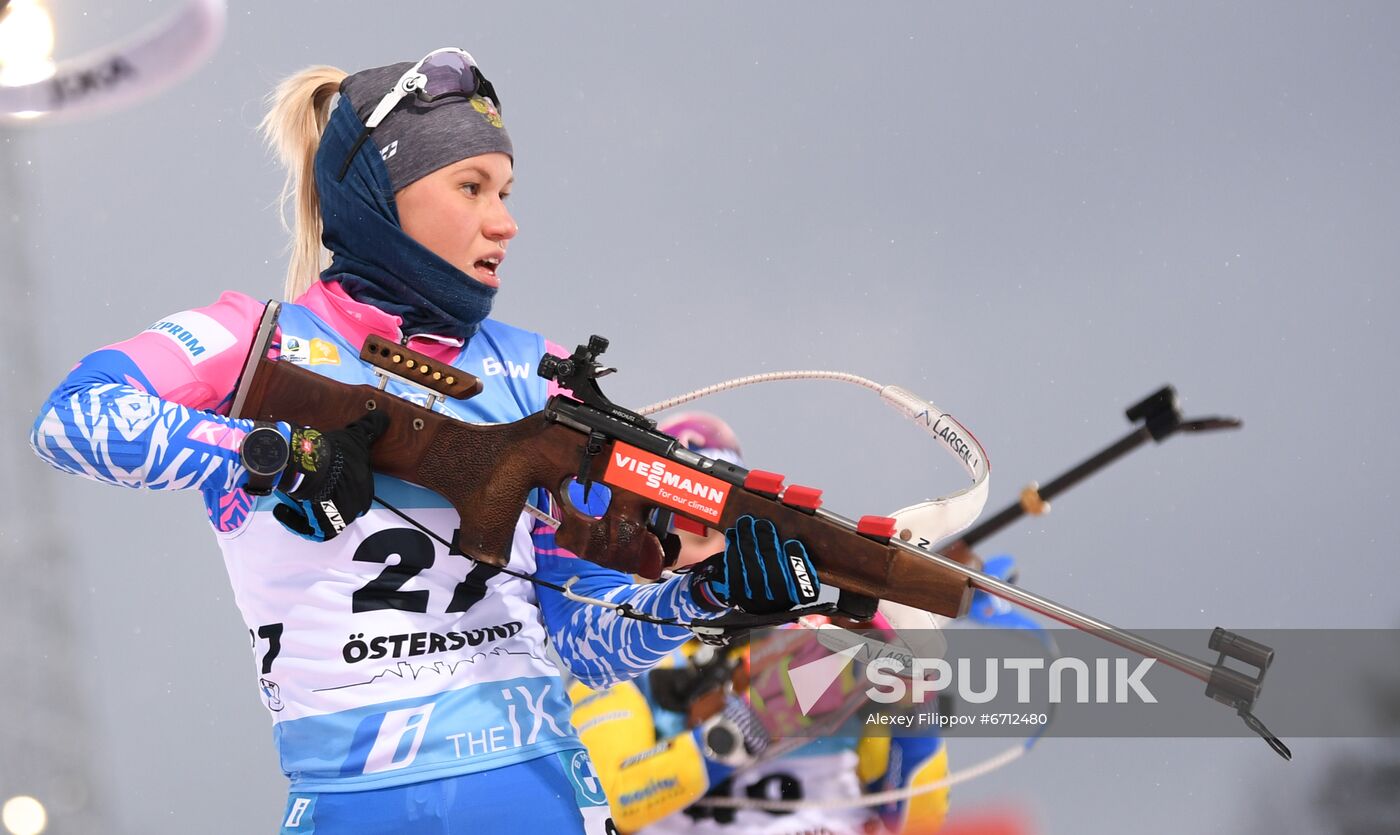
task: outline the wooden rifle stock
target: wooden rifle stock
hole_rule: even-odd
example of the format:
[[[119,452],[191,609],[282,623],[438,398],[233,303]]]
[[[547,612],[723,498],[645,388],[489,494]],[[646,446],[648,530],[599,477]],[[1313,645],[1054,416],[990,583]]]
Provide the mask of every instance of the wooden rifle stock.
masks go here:
[[[583,514],[561,497],[580,462],[588,436],[551,421],[541,412],[505,425],[471,425],[368,385],[348,385],[286,362],[263,358],[258,361],[239,417],[319,427],[342,427],[371,409],[387,415],[389,426],[370,448],[373,471],[425,487],[447,499],[461,518],[455,546],[465,555],[501,567],[508,563],[516,524],[533,487],[550,490],[563,522],[557,537],[562,546],[592,561],[626,572],[659,575],[662,558],[661,545],[638,520],[646,518],[638,496],[615,495],[607,516],[600,521]]]
[[[264,348],[255,347],[244,374],[233,416],[325,428],[340,428],[373,409],[389,417],[388,429],[371,447],[373,470],[440,493],[461,517],[455,547],[470,558],[501,566],[508,564],[515,526],[533,488],[549,491],[561,524],[555,537],[562,548],[606,567],[651,578],[659,576],[666,556],[658,538],[646,527],[657,502],[594,472],[586,475],[612,489],[609,507],[601,519],[582,513],[568,498],[568,485],[586,461],[612,461],[618,439],[608,433],[615,420],[600,418],[597,426],[580,427],[579,417],[578,402],[558,395],[543,411],[508,424],[474,425],[434,411],[369,385],[348,385],[285,361],[269,359]],[[805,543],[823,584],[871,598],[892,600],[952,618],[964,614],[973,594],[967,579],[878,538],[868,537],[767,494],[752,491],[732,481],[718,519],[679,507],[664,508],[711,528],[726,529],[744,514],[772,520],[783,539],[795,538]],[[673,471],[700,474],[687,464],[652,449]],[[675,440],[653,431],[643,439],[654,445]]]

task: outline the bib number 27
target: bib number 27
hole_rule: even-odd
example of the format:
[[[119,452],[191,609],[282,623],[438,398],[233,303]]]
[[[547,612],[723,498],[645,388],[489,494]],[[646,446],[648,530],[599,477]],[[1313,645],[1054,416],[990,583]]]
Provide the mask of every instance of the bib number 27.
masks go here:
[[[356,613],[389,609],[422,613],[428,611],[430,593],[427,589],[405,590],[404,586],[413,578],[433,565],[435,560],[434,544],[426,534],[412,528],[393,528],[379,531],[366,538],[353,555],[354,561],[386,564],[380,574],[352,594],[352,611]],[[474,563],[455,588],[451,599],[443,611],[449,613],[465,613],[485,596],[487,582],[501,572],[498,567],[482,563]],[[397,557],[397,562],[389,563],[392,557]]]

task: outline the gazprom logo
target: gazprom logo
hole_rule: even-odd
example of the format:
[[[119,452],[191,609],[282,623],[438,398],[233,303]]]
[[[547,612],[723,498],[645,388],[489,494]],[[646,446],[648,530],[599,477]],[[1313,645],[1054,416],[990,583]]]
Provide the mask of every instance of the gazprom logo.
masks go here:
[[[207,351],[207,347],[201,344],[197,337],[192,333],[176,323],[168,321],[161,321],[152,326],[150,330],[168,335],[185,347],[193,357],[199,357]]]
[[[233,346],[236,341],[232,333],[212,317],[197,311],[183,311],[161,320],[149,327],[146,332],[159,334],[169,339],[183,350],[192,364],[198,364]]]

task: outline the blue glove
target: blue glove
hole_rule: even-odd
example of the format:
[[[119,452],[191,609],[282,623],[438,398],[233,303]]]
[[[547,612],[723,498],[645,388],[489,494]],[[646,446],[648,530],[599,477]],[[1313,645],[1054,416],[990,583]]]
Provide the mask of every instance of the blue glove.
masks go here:
[[[817,573],[804,545],[796,539],[780,541],[775,527],[771,521],[746,515],[736,520],[735,527],[726,530],[726,550],[700,563],[695,569],[697,598],[715,610],[727,607],[756,615],[775,614],[812,605],[817,602],[821,587]]]

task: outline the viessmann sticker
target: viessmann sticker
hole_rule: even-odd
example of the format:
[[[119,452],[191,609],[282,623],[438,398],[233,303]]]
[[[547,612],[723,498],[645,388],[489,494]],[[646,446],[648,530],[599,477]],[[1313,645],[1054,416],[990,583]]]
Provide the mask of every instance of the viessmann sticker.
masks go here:
[[[688,512],[718,523],[732,485],[721,480],[618,441],[614,442],[608,466],[603,479],[607,483],[654,500],[661,506]]]

